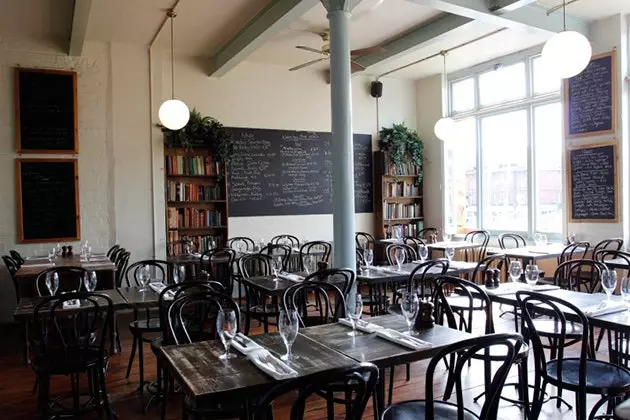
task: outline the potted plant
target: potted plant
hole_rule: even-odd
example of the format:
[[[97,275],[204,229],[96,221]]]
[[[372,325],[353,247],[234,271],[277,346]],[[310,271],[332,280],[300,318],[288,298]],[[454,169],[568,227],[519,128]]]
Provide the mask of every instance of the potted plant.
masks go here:
[[[213,161],[229,165],[233,157],[235,150],[232,135],[219,121],[211,117],[201,115],[199,111],[193,109],[190,114],[190,119],[186,126],[179,130],[171,130],[159,124],[164,136],[165,147],[181,147],[188,150],[195,148],[203,148],[209,151]]]
[[[409,163],[417,167],[418,175],[415,182],[416,186],[421,184],[423,176],[423,158],[424,146],[417,132],[407,127],[403,122],[399,124],[393,124],[390,128],[383,127],[379,133],[379,149],[386,154],[388,159],[394,167],[401,167]]]

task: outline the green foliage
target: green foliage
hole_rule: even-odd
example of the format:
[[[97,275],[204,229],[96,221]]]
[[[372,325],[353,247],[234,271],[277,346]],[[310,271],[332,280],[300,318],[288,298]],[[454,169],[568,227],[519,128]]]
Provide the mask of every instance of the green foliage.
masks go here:
[[[235,151],[233,139],[231,133],[217,120],[211,117],[201,115],[199,111],[194,108],[191,112],[189,121],[185,127],[179,130],[171,130],[159,124],[159,126],[164,134],[164,142],[167,147],[180,147],[190,150],[194,148],[202,148],[208,150],[212,157],[213,161],[222,163],[229,165],[234,155]]]
[[[416,186],[421,183],[423,176],[423,158],[424,146],[417,132],[408,128],[404,123],[399,124],[393,124],[391,128],[382,128],[379,133],[379,146],[380,150],[387,154],[393,165],[398,166],[408,163],[412,163],[413,165],[418,167],[419,176],[416,180]]]

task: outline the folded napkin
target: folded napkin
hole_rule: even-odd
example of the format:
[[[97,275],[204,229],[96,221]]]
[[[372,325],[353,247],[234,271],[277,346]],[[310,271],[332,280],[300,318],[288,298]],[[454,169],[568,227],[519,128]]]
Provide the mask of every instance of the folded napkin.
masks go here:
[[[302,282],[305,278],[302,276],[293,273],[289,273],[281,272],[278,277],[282,279],[294,282]]]
[[[111,262],[111,260],[105,256],[96,256],[92,255],[89,260],[89,261],[84,257],[81,257],[80,260],[81,262],[95,262],[93,263],[100,262]]]
[[[389,267],[384,267],[382,270],[383,272],[392,274],[401,275],[410,275],[411,273],[411,271],[402,269],[402,270],[399,271],[397,268]]]
[[[270,376],[277,380],[285,380],[297,376],[298,372],[293,369],[281,360],[273,355],[265,348],[261,348],[250,352],[246,355],[249,360],[261,370]]]
[[[584,315],[595,317],[628,310],[628,306],[622,301],[604,301],[599,304],[588,307],[583,309]]]
[[[149,282],[149,287],[156,292],[156,293],[161,294],[162,290],[167,286],[162,283],[163,282],[151,282],[150,284]],[[168,290],[170,291],[166,292],[165,297],[167,299],[172,299],[174,298],[174,294],[173,290]]]
[[[40,263],[30,263],[23,266],[28,268],[33,267],[38,267],[51,266],[51,264],[50,262],[44,262]],[[54,263],[52,264],[53,266],[54,264]]]
[[[356,324],[356,330],[367,333],[373,333],[384,327],[362,320],[358,320]],[[352,324],[350,319],[345,318],[341,318],[338,322],[343,325],[352,328]]]
[[[560,289],[560,287],[555,285],[548,285],[543,284],[539,285],[535,285],[533,288],[534,291],[538,292],[545,291],[549,291],[556,290]]]
[[[81,304],[79,300],[78,299],[74,299],[72,300],[64,301],[62,305],[63,309],[71,309],[80,308]]]
[[[518,291],[524,289],[521,287],[519,287],[513,284],[509,284],[500,285],[500,287],[492,289],[487,288],[483,285],[482,288],[488,295],[499,296],[514,294]]]
[[[197,258],[201,258],[202,254],[200,253],[193,253],[189,255],[193,256],[191,257]]]
[[[262,347],[248,337],[243,334],[238,332],[232,341],[232,347],[233,347],[242,354],[246,355],[252,351],[262,349]]]
[[[430,343],[402,333],[388,328],[384,328],[376,331],[377,336],[400,345],[406,347],[416,350],[432,346],[432,344]]]
[[[48,261],[48,257],[46,256],[34,256],[30,257],[26,257],[26,260],[29,261],[38,261],[36,260],[45,261],[43,260]]]

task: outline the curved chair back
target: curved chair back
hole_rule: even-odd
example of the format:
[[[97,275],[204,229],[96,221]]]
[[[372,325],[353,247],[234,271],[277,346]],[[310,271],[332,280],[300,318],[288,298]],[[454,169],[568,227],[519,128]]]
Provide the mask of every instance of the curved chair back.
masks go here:
[[[484,284],[485,280],[485,273],[490,269],[497,269],[501,271],[508,266],[508,261],[507,257],[503,254],[496,254],[494,255],[488,256],[478,261],[477,265],[469,278],[471,282],[479,284]]]
[[[23,257],[22,257],[20,253],[14,250],[10,250],[9,253],[10,255],[13,259],[18,265],[18,268],[22,266],[23,265],[25,261]]]
[[[605,264],[607,260],[608,261],[615,259],[619,260],[627,268],[621,268],[626,270],[630,269],[630,253],[618,250],[601,250],[594,254],[594,259],[601,262]]]
[[[300,420],[304,419],[307,401],[313,395],[321,393],[321,389],[329,389],[333,387],[346,397],[341,401],[346,407],[345,418],[355,420],[361,419],[368,400],[372,394],[378,379],[378,368],[372,364],[363,363],[358,366],[350,368],[337,368],[303,378],[298,378],[281,383],[268,392],[258,404],[254,416],[254,420],[273,420],[272,411],[273,402],[280,397],[290,393],[292,404],[290,413],[287,418],[291,420]]]
[[[282,235],[277,235],[271,238],[270,244],[275,245],[285,245],[291,248],[299,248],[300,244],[299,239],[293,235],[287,234],[280,234]]]
[[[130,265],[127,269],[125,277],[126,281],[128,287],[141,286],[141,282],[139,278],[140,269],[147,265],[151,272],[150,281],[158,281],[167,284],[172,282],[174,265],[173,263],[167,261],[154,259],[138,261]]]
[[[554,273],[554,284],[566,290],[580,291],[580,286],[584,286],[589,293],[593,293],[596,288],[600,285],[601,275],[607,268],[604,264],[599,261],[582,259],[575,259],[566,261],[558,265]]]
[[[229,248],[224,248],[222,249],[215,249],[205,251],[200,258],[199,263],[199,273],[205,274],[209,280],[218,282],[223,285],[228,294],[231,294],[233,287],[233,264],[236,258],[236,250]]]
[[[121,287],[123,278],[126,272],[131,253],[123,248],[120,249],[123,251],[116,253],[116,258],[114,262],[116,267],[116,287]]]
[[[306,243],[301,246],[299,251],[300,257],[300,266],[301,270],[305,270],[305,257],[310,258],[313,263],[320,262],[329,262],[332,246],[330,242],[322,241],[312,241]],[[315,271],[312,268],[311,271]]]
[[[619,238],[610,238],[601,241],[594,246],[593,251],[593,259],[595,256],[599,251],[605,250],[609,250],[618,251],[622,249],[624,243],[623,239]]]
[[[423,239],[428,243],[433,243],[437,241],[438,231],[438,229],[430,227],[422,229],[418,232],[416,237],[419,238]]]
[[[498,242],[501,249],[510,249],[526,247],[527,243],[525,238],[521,235],[516,233],[501,233],[498,238]]]
[[[242,250],[251,252],[255,251],[256,247],[255,242],[251,238],[247,237],[233,237],[228,239],[226,243],[226,248],[230,248],[236,250],[235,244],[239,242],[243,244]]]
[[[59,278],[59,284],[55,295],[60,295],[66,292],[79,292],[83,287],[83,277],[88,271],[81,267],[63,266],[61,267],[51,267],[40,272],[36,278],[35,285],[38,296],[50,296],[50,292],[46,285],[46,281],[47,277],[51,276],[56,272]]]
[[[303,327],[326,324],[336,322],[341,318],[344,318],[346,313],[345,298],[343,291],[336,285],[330,282],[306,280],[289,287],[285,292],[283,298],[284,307],[294,309],[300,314],[300,320]],[[318,303],[318,309],[309,313],[306,300],[307,294]]]
[[[244,256],[238,260],[238,264],[239,274],[244,278],[248,278],[258,276],[268,276],[272,274],[272,257],[267,254],[262,254],[250,254]]]
[[[420,246],[425,245],[426,245],[426,241],[420,238],[409,236],[407,236],[403,238],[403,243],[412,247],[417,252]]]
[[[19,285],[16,276],[16,274],[19,269],[18,263],[10,257],[6,255],[1,257],[2,258],[9,273],[13,283],[16,300],[19,304],[20,295],[19,290]]]
[[[490,334],[495,332],[493,318],[492,302],[486,292],[479,286],[469,281],[453,276],[442,276],[436,280],[436,312],[446,317],[449,328],[458,329],[462,324],[457,322],[457,316],[462,316],[466,313],[470,314],[474,311],[484,311],[486,319],[484,333]],[[456,302],[458,313],[452,309],[451,302]]]
[[[480,248],[464,249],[464,255],[465,261],[472,262],[479,261],[486,257],[486,250],[490,239],[490,235],[488,231],[484,230],[477,230],[466,233],[464,240],[467,242],[480,244]]]
[[[269,244],[261,249],[258,254],[268,255],[275,259],[280,258],[282,261],[282,270],[286,271],[289,269],[289,265],[291,261],[292,248],[290,246],[282,244]]]
[[[586,256],[590,247],[590,243],[586,241],[572,243],[565,247],[561,254],[557,259],[558,266],[559,265],[564,262],[572,260]]]
[[[401,249],[405,258],[404,263],[410,263],[418,259],[418,257],[415,248],[409,245],[405,244],[396,244],[391,244],[387,245],[386,250],[386,255],[389,265],[396,265],[396,252]]]
[[[376,245],[376,241],[374,237],[370,234],[366,232],[355,232],[355,241],[357,248],[362,249],[369,248],[374,250]]]
[[[343,292],[344,296],[348,294],[353,287],[356,279],[356,275],[351,269],[345,268],[333,268],[313,272],[305,278],[304,282],[317,281],[325,282],[335,284]]]
[[[112,257],[113,254],[121,247],[119,244],[115,244],[107,251],[106,255],[113,263],[115,257]]]
[[[366,265],[364,256],[363,251],[363,249],[357,247],[356,250],[356,254],[357,266],[359,267],[364,266]]]
[[[446,259],[437,259],[435,260],[430,260],[420,264],[411,271],[407,285],[407,291],[417,290],[418,294],[421,299],[433,296],[434,290],[434,279],[439,275],[445,275],[449,268],[449,261]]]

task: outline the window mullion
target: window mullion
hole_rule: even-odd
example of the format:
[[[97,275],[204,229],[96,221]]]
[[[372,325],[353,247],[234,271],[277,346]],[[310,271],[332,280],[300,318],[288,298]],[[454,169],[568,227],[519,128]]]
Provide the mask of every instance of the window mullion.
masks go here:
[[[528,229],[529,237],[533,239],[537,224],[536,216],[537,214],[538,200],[537,187],[535,154],[536,148],[534,136],[534,124],[535,124],[533,112],[534,108],[530,106],[527,111],[528,115],[528,149],[527,169],[528,171]]]

